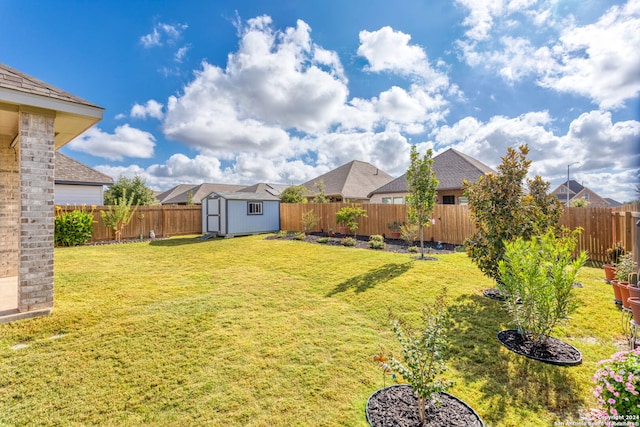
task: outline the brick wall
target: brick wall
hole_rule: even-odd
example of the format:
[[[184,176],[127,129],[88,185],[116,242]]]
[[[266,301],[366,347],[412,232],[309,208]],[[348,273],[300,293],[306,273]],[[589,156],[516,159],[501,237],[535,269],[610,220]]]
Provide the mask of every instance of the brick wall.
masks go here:
[[[51,308],[53,304],[54,238],[54,116],[43,113],[22,111],[20,115],[20,147],[19,151],[20,167],[19,175],[20,193],[20,237],[18,311],[23,312]]]
[[[10,138],[4,137],[0,137],[0,277],[18,276],[19,235],[20,199],[18,162],[17,151],[9,147],[11,142]]]

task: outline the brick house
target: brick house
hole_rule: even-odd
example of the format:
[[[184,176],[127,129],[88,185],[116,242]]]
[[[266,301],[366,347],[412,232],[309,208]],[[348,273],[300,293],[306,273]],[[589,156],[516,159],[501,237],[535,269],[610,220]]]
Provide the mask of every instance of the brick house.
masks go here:
[[[589,207],[616,207],[622,204],[612,199],[602,197],[592,190],[582,185],[574,180],[564,182],[551,192],[551,194],[556,195],[561,203],[566,206],[567,204],[567,194],[569,201],[569,206],[573,200],[585,199]]]
[[[53,306],[54,238],[54,152],[102,119],[103,109],[80,98],[0,63],[0,323],[50,313]]]
[[[476,159],[451,148],[433,157],[432,167],[439,182],[436,194],[436,203],[441,204],[466,204],[466,197],[464,197],[463,181],[476,182],[480,176],[490,173],[496,173],[493,169]],[[408,193],[408,184],[405,173],[403,175],[369,193],[370,203],[395,204],[405,204]]]

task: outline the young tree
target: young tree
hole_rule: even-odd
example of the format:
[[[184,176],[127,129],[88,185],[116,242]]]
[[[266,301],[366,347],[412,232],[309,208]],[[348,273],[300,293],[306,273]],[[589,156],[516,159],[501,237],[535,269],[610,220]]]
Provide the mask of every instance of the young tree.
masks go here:
[[[280,201],[283,203],[307,203],[308,201],[304,194],[308,194],[308,189],[302,185],[293,185],[286,188],[280,195]]]
[[[409,222],[418,226],[419,230],[421,251],[421,258],[424,258],[424,227],[431,225],[431,218],[436,201],[436,190],[439,183],[432,168],[433,163],[432,152],[429,148],[423,158],[420,158],[415,146],[412,146],[410,155],[411,163],[406,173],[409,193],[407,197],[408,213]]]
[[[313,203],[328,203],[330,199],[326,198],[324,181],[321,179],[313,186],[318,190],[318,194],[314,197]]]
[[[133,198],[133,204],[137,206],[154,205],[156,201],[153,190],[146,186],[145,180],[141,177],[137,175],[132,179],[120,176],[117,180],[104,194],[104,201],[105,205],[113,205],[117,204],[119,200],[127,195]]]
[[[503,258],[505,250],[504,242],[508,242],[519,237],[526,239],[544,233],[550,228],[557,232],[559,228],[558,222],[563,209],[556,196],[548,194],[549,183],[538,177],[527,181],[528,191],[525,191],[524,183],[531,161],[527,160],[528,147],[524,145],[519,147],[519,152],[509,147],[506,155],[502,158],[502,164],[497,167],[499,173],[482,175],[476,183],[463,182],[468,200],[472,221],[477,231],[465,241],[467,253],[484,274],[500,283],[500,276],[498,272],[498,262]]]
[[[122,231],[125,226],[129,224],[133,216],[137,209],[138,205],[134,205],[132,209],[133,195],[126,199],[126,190],[122,197],[118,199],[117,203],[113,205],[108,205],[108,210],[104,211],[100,211],[101,218],[105,226],[113,230],[115,240],[121,241]]]

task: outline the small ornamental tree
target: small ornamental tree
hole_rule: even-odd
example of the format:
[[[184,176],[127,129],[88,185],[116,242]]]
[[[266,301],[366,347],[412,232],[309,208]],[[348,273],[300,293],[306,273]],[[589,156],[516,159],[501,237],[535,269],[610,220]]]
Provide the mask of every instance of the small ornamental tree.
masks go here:
[[[350,230],[353,234],[355,239],[358,226],[358,218],[363,217],[367,217],[366,211],[357,205],[343,207],[336,212],[336,221],[338,224],[342,224]]]
[[[551,231],[541,236],[528,239],[518,238],[510,242],[505,242],[505,251],[504,258],[498,262],[498,271],[500,275],[499,289],[505,297],[505,304],[513,322],[524,339],[532,341],[536,346],[545,344],[553,329],[568,318],[579,306],[573,287],[578,273],[586,261],[588,255],[584,251],[574,260],[573,253],[577,245],[577,237],[582,230],[578,229],[571,232],[566,232],[562,237],[558,237]]]
[[[132,207],[133,200],[134,198],[132,194],[127,200],[126,197],[126,191],[123,196],[117,201],[117,204],[107,206],[108,210],[100,212],[101,218],[104,225],[113,230],[115,240],[121,241],[122,231],[125,226],[129,224],[138,207],[137,205]]]
[[[533,179],[527,180],[528,191],[525,191],[524,181],[531,163],[526,157],[528,153],[528,147],[524,145],[519,147],[519,152],[509,147],[496,174],[489,173],[480,177],[476,183],[464,182],[465,193],[468,198],[471,219],[477,231],[465,241],[465,245],[469,256],[485,275],[499,282],[498,263],[503,257],[505,250],[505,243],[520,237],[526,240],[533,236],[545,233],[550,228],[559,232],[558,222],[563,209],[556,196],[548,194],[549,184],[537,176]]]
[[[280,201],[283,203],[307,203],[308,201],[304,194],[308,194],[308,189],[302,185],[293,185],[283,190],[280,195]]]
[[[418,396],[418,412],[421,425],[424,425],[426,418],[425,408],[426,402],[432,398],[433,394],[445,391],[454,383],[436,378],[445,371],[447,367],[444,361],[444,354],[447,344],[445,330],[448,322],[446,298],[446,287],[441,292],[436,298],[435,304],[423,309],[421,329],[416,329],[403,320],[390,313],[392,329],[402,347],[402,361],[391,357],[390,365],[393,370],[409,383]]]
[[[326,197],[324,181],[322,179],[317,182],[314,186],[318,191],[318,192],[314,197],[313,202],[316,203],[328,203],[329,199]]]
[[[421,258],[424,258],[424,227],[429,226],[436,201],[436,192],[438,183],[433,166],[432,150],[429,148],[423,158],[420,158],[415,146],[412,146],[410,155],[411,163],[406,174],[409,194],[406,199],[407,201],[409,222],[418,226],[420,239],[421,254]]]

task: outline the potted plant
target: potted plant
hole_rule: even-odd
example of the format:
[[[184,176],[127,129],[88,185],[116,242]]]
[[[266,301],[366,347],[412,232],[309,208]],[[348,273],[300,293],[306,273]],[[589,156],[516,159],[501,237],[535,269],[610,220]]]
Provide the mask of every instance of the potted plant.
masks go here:
[[[352,206],[346,206],[341,208],[336,214],[336,222],[341,225],[340,232],[342,234],[347,234],[345,229],[347,229],[354,234],[354,238],[356,237],[356,233],[358,226],[357,220],[361,217],[367,217],[366,211],[358,206],[354,205]]]
[[[395,220],[391,223],[387,223],[387,227],[391,232],[391,238],[395,239],[399,239],[401,235],[401,228],[406,224],[403,222],[399,222]]]
[[[637,380],[640,375],[640,347],[633,350],[616,353],[609,359],[598,362],[598,369],[593,377],[596,386],[592,391],[602,408],[598,416],[598,421],[605,425],[612,425],[612,421],[619,420],[619,425],[634,425],[640,416],[640,408],[637,403],[640,392],[640,384]],[[632,420],[628,424],[624,420]]]
[[[517,329],[498,332],[498,339],[507,348],[517,353],[536,360],[559,365],[575,365],[581,363],[582,357],[581,353],[571,345],[550,336],[555,327],[568,319],[578,306],[578,301],[573,288],[578,273],[586,261],[587,255],[584,251],[574,260],[573,252],[577,245],[577,237],[579,229],[557,238],[551,230],[540,237],[534,237],[528,240],[521,238],[505,243],[505,254],[498,267],[500,276],[499,290],[505,297],[504,303]],[[548,351],[553,348],[563,348],[562,352]]]
[[[618,285],[622,291],[623,304],[626,308],[630,308],[624,303],[625,294],[629,294],[625,298],[634,297],[640,297],[640,290],[637,286],[637,264],[633,259],[633,254],[630,252],[623,255],[619,258],[619,262],[615,265],[615,269]]]
[[[625,250],[621,242],[616,242],[612,247],[607,249],[607,254],[612,263],[608,264],[604,264],[603,268],[605,271],[605,279],[608,283],[615,278],[615,265],[618,264],[620,257],[624,255]]]

